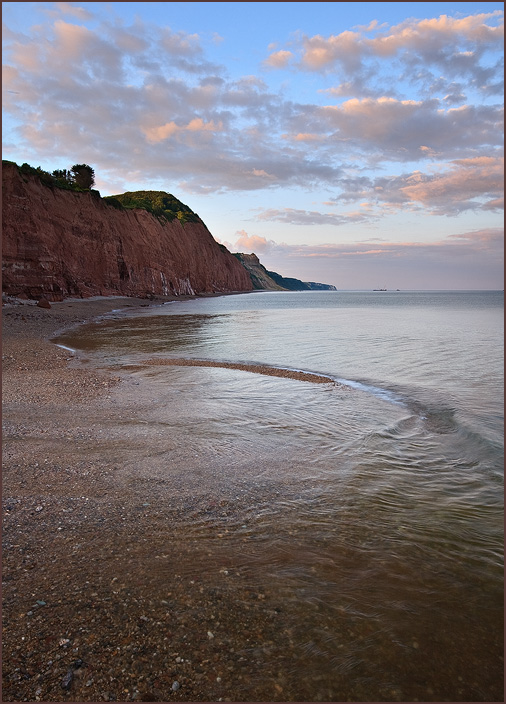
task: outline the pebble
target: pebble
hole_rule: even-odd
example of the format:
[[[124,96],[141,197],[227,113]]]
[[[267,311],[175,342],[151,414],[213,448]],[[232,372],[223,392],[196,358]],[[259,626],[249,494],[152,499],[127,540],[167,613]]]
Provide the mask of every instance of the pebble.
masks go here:
[[[61,683],[61,687],[66,690],[70,689],[73,680],[74,674],[72,669],[69,669],[67,673],[63,678]]]
[[[172,685],[172,690],[174,691],[178,691],[180,689],[180,685],[178,681],[174,681]]]

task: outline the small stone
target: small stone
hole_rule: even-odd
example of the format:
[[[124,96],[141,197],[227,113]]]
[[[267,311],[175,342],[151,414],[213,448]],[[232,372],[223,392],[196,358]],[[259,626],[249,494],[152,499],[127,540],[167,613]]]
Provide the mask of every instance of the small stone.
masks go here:
[[[50,303],[49,302],[46,298],[42,298],[38,301],[37,306],[46,309],[50,309],[51,307]]]
[[[208,630],[207,635],[209,639],[213,639],[214,638],[214,634],[210,631],[209,632]]]
[[[172,690],[174,691],[178,691],[180,689],[180,685],[178,681],[174,681],[172,685]]]
[[[66,690],[70,689],[73,680],[74,674],[72,669],[69,669],[67,673],[62,680],[61,687]]]

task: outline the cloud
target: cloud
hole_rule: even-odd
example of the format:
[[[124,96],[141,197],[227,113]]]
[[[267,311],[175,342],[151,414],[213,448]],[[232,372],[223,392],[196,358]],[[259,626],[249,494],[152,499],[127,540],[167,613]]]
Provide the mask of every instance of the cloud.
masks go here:
[[[284,139],[296,142],[303,142],[307,143],[322,142],[324,136],[316,134],[306,133],[299,133],[294,135],[286,134],[281,135],[282,139]]]
[[[423,207],[431,213],[437,215],[456,215],[467,210],[499,210],[502,206],[504,159],[500,157],[481,156],[467,159],[457,159],[432,173],[417,171],[394,177],[381,177],[374,179],[366,177],[359,177],[342,181],[343,191],[335,200],[348,202],[366,199],[370,203],[384,204],[391,209],[411,207],[418,208]]]
[[[177,134],[188,132],[220,132],[223,128],[222,123],[216,124],[213,121],[206,123],[200,118],[195,118],[186,125],[180,126],[173,122],[160,126],[145,128],[141,128],[145,135],[148,143],[157,143],[165,140]]]
[[[355,66],[362,57],[370,56],[383,57],[391,57],[403,51],[415,52],[427,62],[439,64],[450,59],[466,61],[474,57],[474,51],[460,51],[460,47],[478,47],[492,45],[499,46],[503,40],[504,34],[503,22],[497,25],[490,23],[502,18],[503,14],[500,10],[490,13],[482,13],[461,18],[455,18],[442,15],[437,18],[419,20],[409,19],[384,31],[378,31],[374,37],[365,36],[365,32],[353,32],[347,31],[325,38],[320,35],[302,38],[301,65],[312,70],[319,70],[338,63],[350,66],[350,53],[352,62]],[[370,31],[377,27],[370,27],[365,31]]]
[[[316,35],[312,37],[303,37],[303,45],[302,66],[311,70],[320,70],[329,66],[338,63],[346,70],[353,72],[361,67],[362,47],[362,37],[358,32],[346,31],[338,35],[325,38],[320,35]]]
[[[406,185],[400,189],[409,202],[417,202],[430,208],[433,213],[444,214],[452,214],[463,210],[474,209],[490,208],[490,202],[498,200],[503,188],[503,159],[495,159],[488,157],[481,158],[456,160],[448,171],[442,174],[420,176],[413,174],[406,180]]]
[[[321,105],[321,90],[315,89],[314,100],[298,101],[286,94],[285,83],[276,90],[259,75],[231,76],[224,67],[208,60],[202,36],[136,20],[128,26],[117,20],[100,21],[98,15],[87,25],[78,5],[59,3],[52,5],[51,20],[24,35],[4,33],[4,119],[11,122],[4,134],[7,145],[17,143],[25,161],[50,160],[91,163],[104,186],[141,178],[144,183],[167,181],[174,188],[197,194],[282,188],[327,189],[337,203],[357,200],[383,206],[444,210],[443,199],[437,200],[437,189],[442,186],[451,210],[456,212],[470,207],[494,209],[499,200],[497,171],[459,165],[454,161],[494,154],[502,142],[502,109],[494,104],[460,104],[464,87],[478,79],[477,67],[484,65],[484,47],[497,52],[498,14],[477,15],[459,24],[447,19],[427,24],[413,20],[393,28],[372,24],[343,33],[332,41],[323,37],[291,40],[290,50],[270,46],[270,68],[285,66],[299,72],[304,55],[314,71],[347,66],[340,84],[322,94],[337,104]],[[398,96],[400,82],[391,81],[392,56],[403,60],[402,70],[413,69],[406,82],[414,77],[429,93],[437,78],[424,72],[423,51],[433,31],[432,45],[453,54],[463,78],[437,83],[438,97],[415,94],[408,99]],[[277,208],[277,221],[342,223],[367,217],[364,206],[346,214],[285,210]],[[409,162],[412,172],[398,176],[370,175],[362,182],[366,168],[393,172],[392,162]],[[413,177],[413,162],[419,165],[420,177]],[[381,214],[381,207],[369,211],[369,218]],[[424,165],[437,162],[434,172]]]
[[[276,221],[294,225],[332,225],[337,226],[348,225],[351,223],[364,221],[370,219],[370,214],[366,208],[362,211],[356,211],[343,214],[341,213],[323,213],[316,211],[307,211],[299,209],[287,208],[282,209],[269,209],[260,211],[256,218],[259,221]]]
[[[263,237],[254,235],[250,236],[244,229],[236,232],[239,237],[233,246],[234,251],[250,253],[262,254],[268,251],[274,247],[276,247],[276,243],[271,240],[270,241]]]
[[[272,53],[265,61],[264,63],[267,67],[278,68],[285,68],[289,63],[293,56],[292,52],[285,50],[281,50]]]
[[[347,31],[325,37],[321,35],[302,35],[297,45],[292,41],[290,64],[300,70],[325,73],[337,72],[347,74],[348,80],[334,89],[336,95],[343,95],[360,90],[358,95],[365,97],[377,94],[370,82],[378,72],[380,64],[389,64],[396,73],[413,82],[425,82],[430,78],[433,82],[439,75],[441,87],[450,85],[452,79],[466,77],[470,84],[487,94],[501,95],[503,91],[502,68],[500,62],[494,66],[485,66],[482,60],[487,51],[494,46],[501,53],[504,33],[501,10],[489,13],[480,13],[463,17],[450,17],[444,14],[437,18],[418,19],[410,18],[395,26],[389,27],[372,22],[366,27],[357,27],[355,31]],[[272,68],[276,67],[276,56],[283,56],[282,48],[270,56],[274,59],[268,63]],[[284,68],[287,62],[280,62],[280,68]],[[421,73],[418,67],[425,67]]]
[[[331,138],[343,142],[351,142],[363,150],[381,150],[384,158],[406,161],[419,159],[422,146],[450,156],[462,148],[462,143],[475,148],[502,144],[498,126],[502,122],[503,110],[497,106],[462,106],[458,108],[442,109],[439,102],[433,99],[424,101],[408,100],[401,101],[387,97],[348,100],[341,105],[330,105],[322,108],[317,112],[333,131]]]
[[[60,14],[71,16],[83,21],[92,19],[95,16],[90,11],[81,6],[79,6],[69,2],[54,2],[53,4],[54,10],[43,9],[49,16],[54,16]]]

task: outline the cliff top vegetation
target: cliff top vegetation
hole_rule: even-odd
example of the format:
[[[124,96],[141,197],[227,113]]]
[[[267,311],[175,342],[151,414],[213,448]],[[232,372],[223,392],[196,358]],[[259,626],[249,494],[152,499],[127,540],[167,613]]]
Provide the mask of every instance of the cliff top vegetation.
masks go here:
[[[92,188],[95,182],[95,176],[94,169],[90,166],[86,164],[75,164],[70,169],[54,170],[51,174],[40,167],[34,167],[25,162],[20,166],[14,162],[6,160],[2,160],[3,165],[9,164],[15,166],[21,175],[32,175],[37,177],[46,186],[81,192],[88,191],[100,196],[99,192]]]
[[[146,210],[157,217],[163,218],[169,221],[176,219],[180,220],[183,224],[186,222],[201,222],[200,217],[188,207],[171,194],[161,191],[135,191],[112,196],[103,197],[103,201],[118,208],[131,209],[139,208]]]

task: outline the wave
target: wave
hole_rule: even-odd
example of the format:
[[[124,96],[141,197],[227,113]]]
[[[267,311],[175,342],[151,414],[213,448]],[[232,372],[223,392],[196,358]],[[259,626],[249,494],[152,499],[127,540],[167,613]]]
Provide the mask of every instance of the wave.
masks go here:
[[[372,394],[382,399],[398,405],[406,406],[406,400],[396,393],[392,391],[383,388],[357,381],[341,378],[336,378],[335,381],[340,384],[362,391]]]

